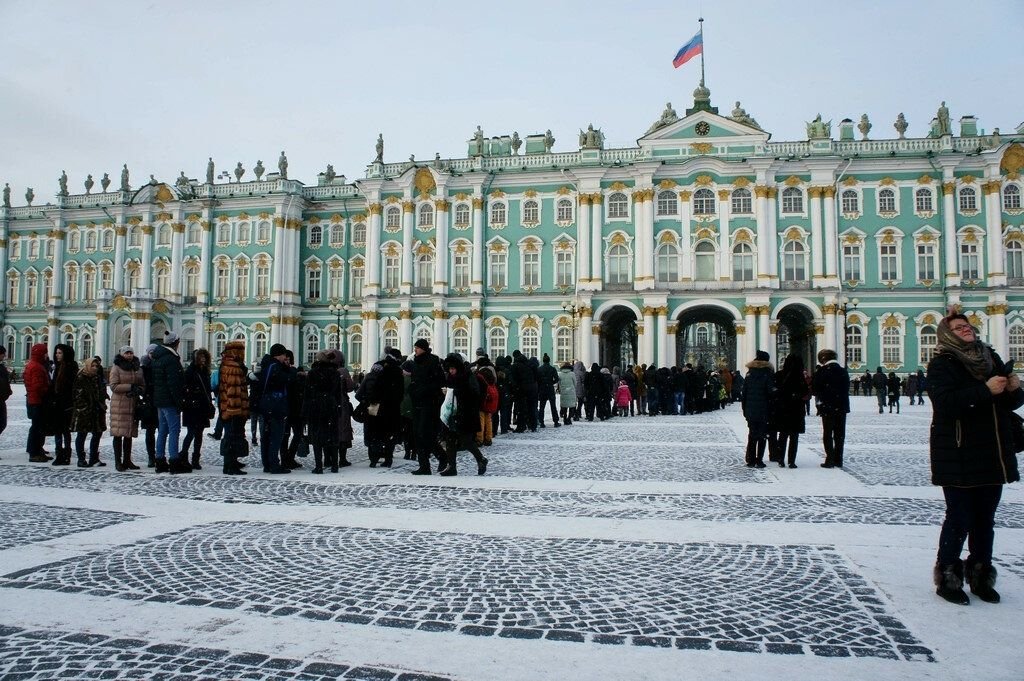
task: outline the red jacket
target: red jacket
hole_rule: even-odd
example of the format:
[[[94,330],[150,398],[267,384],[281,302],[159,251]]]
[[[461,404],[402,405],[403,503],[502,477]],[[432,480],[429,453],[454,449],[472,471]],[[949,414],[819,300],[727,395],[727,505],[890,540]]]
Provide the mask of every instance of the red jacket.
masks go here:
[[[43,404],[50,389],[50,380],[48,371],[45,363],[47,355],[47,345],[42,343],[32,345],[30,353],[30,360],[25,366],[23,373],[23,380],[26,388],[28,405],[37,406]]]

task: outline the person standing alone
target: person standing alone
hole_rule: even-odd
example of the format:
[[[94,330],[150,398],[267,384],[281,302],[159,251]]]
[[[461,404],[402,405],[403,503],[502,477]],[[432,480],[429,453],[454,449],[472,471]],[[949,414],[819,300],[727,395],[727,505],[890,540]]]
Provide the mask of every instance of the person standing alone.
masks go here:
[[[822,421],[825,461],[820,465],[824,468],[843,467],[843,458],[847,415],[850,411],[849,388],[850,380],[848,371],[838,363],[836,351],[829,349],[823,349],[818,354],[819,366],[812,379],[813,394],[818,399],[818,411]]]

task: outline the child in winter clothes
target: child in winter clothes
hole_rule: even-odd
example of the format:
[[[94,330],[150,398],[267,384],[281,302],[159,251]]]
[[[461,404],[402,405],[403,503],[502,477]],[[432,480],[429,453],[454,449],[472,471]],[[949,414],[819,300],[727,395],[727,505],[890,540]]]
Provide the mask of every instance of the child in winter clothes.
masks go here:
[[[890,372],[887,381],[888,402],[889,412],[891,414],[895,405],[897,415],[900,413],[900,405],[901,383],[900,379],[894,372]]]
[[[632,400],[632,396],[629,387],[625,381],[620,382],[616,390],[615,401],[616,409],[619,416],[628,416],[630,404]]]

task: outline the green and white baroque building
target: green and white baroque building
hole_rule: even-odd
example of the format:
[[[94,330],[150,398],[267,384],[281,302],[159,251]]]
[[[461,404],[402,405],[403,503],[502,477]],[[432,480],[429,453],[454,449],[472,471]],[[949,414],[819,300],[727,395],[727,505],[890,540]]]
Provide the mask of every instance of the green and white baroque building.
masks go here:
[[[0,325],[11,365],[21,367],[33,342],[70,343],[80,355],[99,354],[109,361],[120,344],[142,348],[170,328],[182,334],[185,351],[203,345],[218,352],[229,339],[244,338],[250,360],[258,359],[274,341],[286,344],[306,363],[317,350],[341,345],[354,366],[366,368],[388,344],[410,353],[416,338],[428,338],[438,353],[486,348],[492,356],[520,348],[528,355],[611,363],[697,363],[741,366],[761,348],[773,355],[846,347],[849,367],[911,371],[927,363],[944,308],[958,303],[1002,355],[1024,363],[1024,181],[1024,125],[1010,135],[980,134],[974,117],[962,116],[956,137],[943,106],[925,138],[906,138],[902,114],[894,137],[871,139],[869,120],[840,122],[837,140],[821,117],[808,124],[808,141],[775,142],[738,106],[730,116],[719,115],[703,85],[683,117],[668,108],[633,148],[605,149],[600,130],[582,131],[575,151],[552,151],[552,135],[484,137],[478,128],[464,159],[383,163],[382,142],[363,179],[348,183],[329,168],[312,187],[276,172],[253,181],[201,182],[186,179],[112,191],[69,195],[65,180],[54,204],[0,208],[0,263],[6,273]]]

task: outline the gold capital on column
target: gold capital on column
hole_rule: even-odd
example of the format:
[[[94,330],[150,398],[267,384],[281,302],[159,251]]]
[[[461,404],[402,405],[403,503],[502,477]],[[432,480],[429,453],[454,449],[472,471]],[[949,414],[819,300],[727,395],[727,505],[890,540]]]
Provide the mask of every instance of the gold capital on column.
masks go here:
[[[951,195],[955,193],[956,186],[955,182],[944,182],[942,186],[944,196],[945,195]]]
[[[403,201],[402,206],[403,212],[408,213],[413,213],[415,210],[415,206],[414,202],[410,201]]]
[[[600,335],[601,331],[601,325],[599,324],[596,324],[592,325],[591,330],[593,335]]]
[[[756,185],[754,188],[755,196],[758,198],[768,198],[768,193],[769,187],[762,185]]]
[[[808,194],[810,198],[820,198],[822,194],[822,187],[816,186],[810,186],[808,189]]]
[[[1009,310],[1009,305],[1005,303],[999,303],[997,304],[991,304],[986,307],[986,313],[989,315],[1005,315]]]
[[[730,190],[724,189],[720,189],[718,192],[718,196],[719,200],[723,202],[728,200],[731,194]]]
[[[437,211],[443,211],[447,212],[450,207],[450,203],[446,200],[442,199],[438,199],[435,203]]]
[[[470,311],[470,315],[471,319],[482,319],[482,310],[478,308],[472,308]]]
[[[754,315],[758,314],[758,307],[751,305],[746,305],[743,311],[744,315]]]
[[[829,185],[822,187],[822,193],[825,198],[834,198],[836,193],[836,188],[832,185]]]
[[[589,206],[591,203],[591,198],[589,194],[581,194],[579,197],[579,201],[580,205],[585,205]]]
[[[836,314],[838,310],[838,306],[834,304],[825,304],[822,309],[823,314],[829,315]]]
[[[399,320],[411,320],[413,316],[412,309],[400,309],[398,313]]]
[[[379,215],[382,210],[382,204],[375,202],[368,205],[368,212],[372,215]]]
[[[642,309],[642,316],[655,316],[655,308],[651,306],[644,306]]]
[[[591,201],[593,205],[601,205],[603,202],[603,195],[599,193],[595,193],[591,195]]]
[[[678,194],[681,201],[688,202],[692,196],[692,192],[685,190],[681,190]]]

